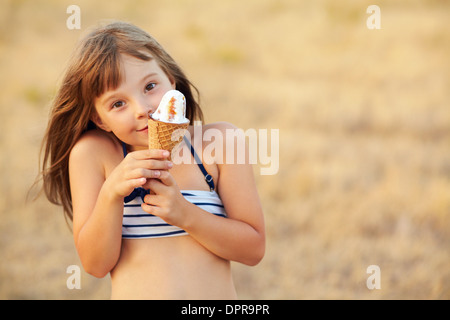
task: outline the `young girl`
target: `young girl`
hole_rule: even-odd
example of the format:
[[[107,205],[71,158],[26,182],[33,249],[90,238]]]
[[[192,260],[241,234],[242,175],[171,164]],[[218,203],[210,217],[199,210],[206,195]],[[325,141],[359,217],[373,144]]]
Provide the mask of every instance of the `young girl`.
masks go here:
[[[265,249],[265,236],[263,216],[250,164],[226,163],[227,152],[232,152],[236,157],[239,134],[228,139],[224,131],[237,128],[227,123],[203,124],[201,132],[211,129],[222,131],[225,142],[223,150],[202,154],[211,142],[201,140],[201,149],[195,143],[193,120],[203,121],[202,112],[193,94],[196,90],[175,62],[151,36],[131,24],[115,22],[93,31],[81,42],[74,55],[56,97],[44,141],[43,177],[44,189],[50,201],[62,205],[66,214],[73,222],[74,242],[84,269],[96,277],[112,276],[112,299],[234,299],[236,295],[230,268],[230,260],[254,266],[262,259]],[[165,150],[148,150],[147,114],[155,111],[164,93],[175,88],[185,95],[187,103],[186,117],[192,121],[181,147],[180,154],[189,153],[192,161],[178,164]]]

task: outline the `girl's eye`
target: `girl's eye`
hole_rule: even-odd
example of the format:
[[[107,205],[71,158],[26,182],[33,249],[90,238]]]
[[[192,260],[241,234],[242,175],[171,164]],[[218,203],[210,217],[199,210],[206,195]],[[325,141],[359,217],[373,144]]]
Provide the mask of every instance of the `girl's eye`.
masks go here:
[[[156,85],[155,83],[150,83],[146,85],[145,90],[147,92],[153,89]]]
[[[125,105],[125,102],[123,101],[115,101],[117,102],[113,103],[112,108],[119,108]]]

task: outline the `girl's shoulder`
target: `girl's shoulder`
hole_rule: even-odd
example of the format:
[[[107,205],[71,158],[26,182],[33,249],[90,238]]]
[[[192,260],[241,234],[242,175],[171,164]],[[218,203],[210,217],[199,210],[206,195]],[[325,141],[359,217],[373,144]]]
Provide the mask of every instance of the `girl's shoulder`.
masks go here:
[[[120,143],[115,136],[111,133],[106,132],[102,130],[97,129],[93,129],[84,133],[77,141],[72,149],[70,154],[70,158],[75,158],[79,160],[86,158],[91,160],[96,159],[100,160],[103,159],[107,159],[113,157],[114,155],[121,154],[122,150]]]

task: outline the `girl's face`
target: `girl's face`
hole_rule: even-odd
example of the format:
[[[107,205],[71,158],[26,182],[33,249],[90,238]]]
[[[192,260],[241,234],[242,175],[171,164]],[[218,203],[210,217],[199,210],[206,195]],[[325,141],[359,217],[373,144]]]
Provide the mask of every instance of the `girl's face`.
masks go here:
[[[117,89],[105,92],[95,100],[95,105],[96,113],[92,119],[98,127],[108,132],[113,132],[117,138],[131,146],[132,151],[148,148],[148,113],[156,110],[164,94],[168,91],[175,88],[175,82],[166,75],[153,58],[148,61],[144,61],[127,55],[122,55],[122,82]]]

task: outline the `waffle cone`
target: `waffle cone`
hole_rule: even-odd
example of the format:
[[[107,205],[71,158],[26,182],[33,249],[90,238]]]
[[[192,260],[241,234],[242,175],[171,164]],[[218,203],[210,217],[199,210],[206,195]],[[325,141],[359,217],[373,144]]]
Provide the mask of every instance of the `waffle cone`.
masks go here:
[[[176,123],[168,123],[159,121],[149,117],[148,122],[149,149],[161,149],[169,151],[172,155],[172,150],[181,142],[185,134],[185,130],[188,128],[189,122],[180,124]]]

